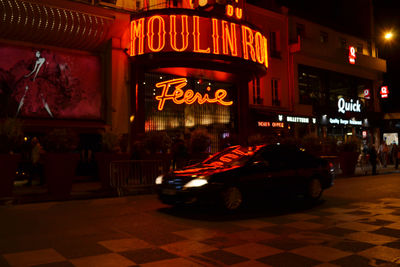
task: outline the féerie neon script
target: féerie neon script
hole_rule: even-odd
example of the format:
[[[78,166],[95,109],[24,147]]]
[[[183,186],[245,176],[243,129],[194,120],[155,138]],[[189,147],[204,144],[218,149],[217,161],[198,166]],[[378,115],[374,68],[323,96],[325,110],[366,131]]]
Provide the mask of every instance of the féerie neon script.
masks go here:
[[[224,101],[227,95],[227,91],[223,89],[219,89],[215,91],[213,99],[206,93],[203,95],[197,91],[196,94],[193,90],[189,89],[185,91],[182,90],[187,84],[186,78],[177,78],[157,83],[156,86],[158,88],[162,88],[162,94],[155,97],[159,102],[158,106],[158,110],[163,110],[166,100],[172,100],[176,104],[192,104],[197,101],[198,104],[211,103],[217,103],[225,106],[229,106],[233,104],[233,101]],[[211,89],[208,85],[207,91],[211,91]],[[169,93],[170,89],[173,89],[172,93]]]

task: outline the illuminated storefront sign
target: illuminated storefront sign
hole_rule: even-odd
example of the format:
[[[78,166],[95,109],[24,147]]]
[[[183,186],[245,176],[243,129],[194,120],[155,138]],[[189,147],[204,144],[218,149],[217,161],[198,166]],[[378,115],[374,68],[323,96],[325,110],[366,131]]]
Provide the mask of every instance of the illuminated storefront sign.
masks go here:
[[[381,98],[388,98],[389,90],[388,91],[388,86],[382,86],[380,92]]]
[[[364,89],[364,98],[366,99],[370,99],[371,95],[370,93],[370,89]]]
[[[171,14],[169,15],[156,15],[135,19],[131,21],[131,25],[130,48],[129,53],[131,57],[149,53],[178,52],[187,52],[235,57],[261,64],[265,67],[268,67],[268,58],[267,39],[262,33],[238,22],[232,22],[217,18],[197,16],[195,15]]]
[[[356,52],[355,47],[351,46],[349,48],[349,63],[351,64],[355,64],[356,58]]]
[[[330,118],[329,121],[330,124],[345,125],[356,125],[360,126],[362,125],[362,121],[354,120],[349,120],[338,118]]]
[[[344,114],[347,112],[361,112],[361,105],[359,101],[358,99],[355,103],[353,99],[350,100],[350,102],[346,102],[344,98],[340,98],[338,101],[338,112],[340,112]]]
[[[283,122],[276,122],[262,121],[258,121],[257,123],[259,127],[266,127],[279,128],[283,128],[285,127]]]
[[[310,118],[306,117],[292,116],[286,116],[286,122],[295,123],[302,123],[306,124],[310,123]],[[278,115],[278,120],[280,121],[284,121],[284,116],[282,115]],[[312,118],[312,123],[316,124],[316,119],[314,118]]]
[[[192,89],[188,89],[185,91],[181,90],[188,84],[186,78],[178,78],[156,83],[156,87],[162,89],[161,95],[156,96],[155,99],[159,101],[158,106],[158,110],[163,110],[166,100],[172,100],[176,104],[192,104],[196,102],[199,104],[210,103],[217,103],[225,106],[229,106],[233,104],[233,101],[224,101],[227,96],[227,91],[224,89],[217,89],[214,94],[214,97],[210,97],[208,93],[206,93],[203,95],[198,92],[195,93]],[[206,91],[210,92],[212,87],[208,86]]]

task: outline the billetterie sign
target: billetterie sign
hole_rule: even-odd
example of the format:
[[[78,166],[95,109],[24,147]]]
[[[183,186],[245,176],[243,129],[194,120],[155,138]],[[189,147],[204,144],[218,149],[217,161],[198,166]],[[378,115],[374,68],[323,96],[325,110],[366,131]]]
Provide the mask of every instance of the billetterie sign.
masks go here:
[[[234,57],[253,62],[268,67],[268,58],[267,39],[261,32],[254,29],[250,26],[242,24],[237,21],[233,22],[218,18],[184,14],[162,14],[136,18],[131,21],[130,28],[130,45],[129,54],[133,57],[149,53],[159,53],[172,52],[181,53],[186,52]]]

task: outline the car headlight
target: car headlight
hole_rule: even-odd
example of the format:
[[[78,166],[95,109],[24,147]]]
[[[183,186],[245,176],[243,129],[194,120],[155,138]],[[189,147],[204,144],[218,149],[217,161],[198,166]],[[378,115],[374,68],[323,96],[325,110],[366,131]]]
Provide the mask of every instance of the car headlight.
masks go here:
[[[184,188],[199,187],[200,187],[208,183],[209,182],[205,179],[201,179],[201,178],[199,179],[194,179],[190,181],[184,185]]]
[[[159,185],[162,184],[163,180],[163,175],[161,175],[157,177],[155,181],[155,184]]]

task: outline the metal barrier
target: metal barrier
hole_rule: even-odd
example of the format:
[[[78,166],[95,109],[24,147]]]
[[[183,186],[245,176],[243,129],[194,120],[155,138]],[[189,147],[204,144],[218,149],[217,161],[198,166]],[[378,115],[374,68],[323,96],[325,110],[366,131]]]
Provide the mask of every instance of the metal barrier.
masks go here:
[[[111,187],[116,189],[118,196],[122,196],[125,190],[130,189],[137,189],[146,187],[150,187],[154,186],[156,177],[160,175],[168,172],[170,167],[170,161],[158,160],[125,160],[123,161],[115,161],[111,162],[110,167],[110,183]]]

